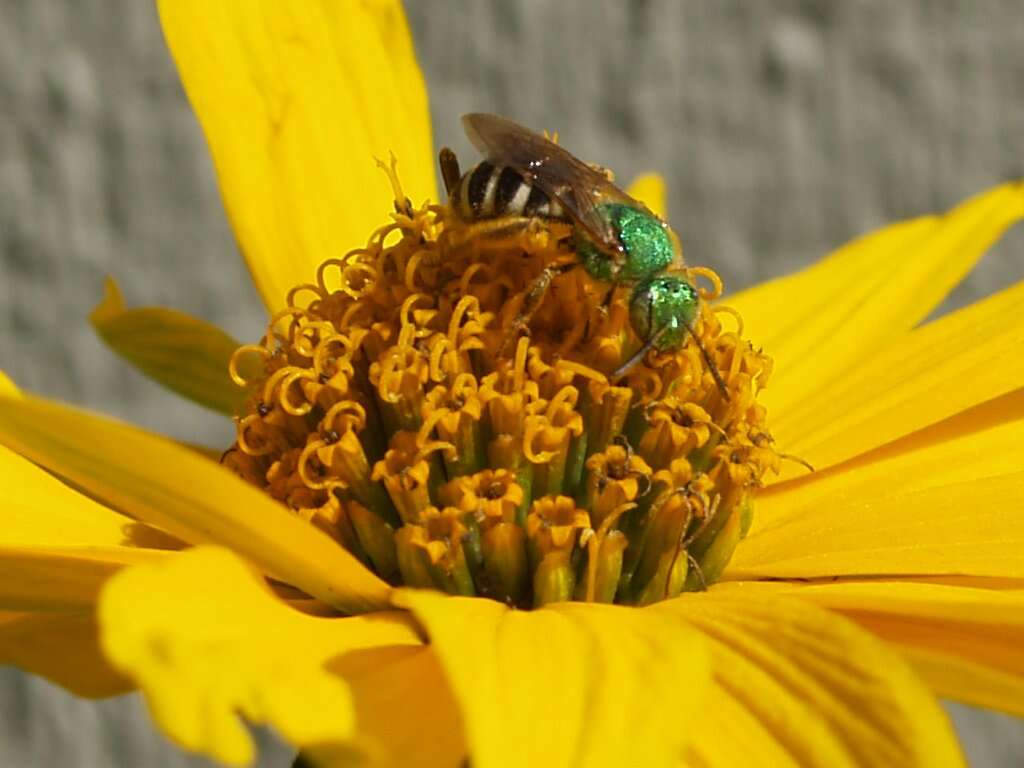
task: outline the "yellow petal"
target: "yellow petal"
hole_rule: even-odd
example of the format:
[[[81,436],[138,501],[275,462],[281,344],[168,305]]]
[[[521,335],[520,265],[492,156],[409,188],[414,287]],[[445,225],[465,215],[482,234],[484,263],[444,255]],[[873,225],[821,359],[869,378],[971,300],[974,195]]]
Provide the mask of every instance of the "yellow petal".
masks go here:
[[[191,543],[222,543],[250,559],[263,570],[346,612],[361,612],[386,604],[389,588],[339,545],[227,470],[192,451],[146,432],[69,407],[32,397],[0,400],[0,441],[133,516]]]
[[[882,581],[807,585],[790,587],[795,596],[843,614],[899,648],[919,674],[937,695],[1024,717],[1024,657],[1020,650],[1024,643],[1024,590],[1003,590],[977,589],[934,584]]]
[[[340,744],[354,737],[357,715],[346,683],[328,667],[344,653],[379,647],[421,644],[410,622],[398,613],[331,619],[306,616],[275,599],[261,578],[230,552],[218,547],[201,547],[174,555],[157,565],[145,565],[123,571],[109,582],[102,595],[99,612],[102,648],[113,665],[136,681],[146,697],[153,717],[165,733],[186,749],[207,754],[224,763],[241,766],[254,758],[251,738],[239,720],[239,714],[251,723],[267,723],[295,746]]]
[[[712,652],[713,688],[700,713],[688,761],[696,765],[727,766],[747,764],[753,754],[760,765],[887,766],[950,766],[963,764],[951,727],[932,696],[897,655],[851,621],[792,598],[772,598],[758,592],[753,599],[711,592],[659,603],[646,610],[683,618],[705,635]]]
[[[165,550],[135,549],[128,547],[68,547],[12,548],[0,547],[0,609],[21,611],[86,610],[95,605],[101,588],[110,577],[127,565],[154,561],[169,553]]]
[[[0,502],[0,547],[64,546],[107,546],[127,544],[131,542],[131,529],[139,524],[74,491],[23,457],[0,444],[0,475],[3,479],[3,498]]]
[[[786,411],[780,419],[773,421],[773,434],[785,450],[799,455],[820,469],[877,447],[1020,387],[1024,376],[1024,282],[987,299],[909,333],[864,361],[835,385],[812,395]]]
[[[1024,676],[1019,669],[1009,672],[988,660],[974,661],[959,657],[952,658],[946,651],[900,644],[900,650],[921,678],[939,697],[971,704],[978,707],[1000,711],[1019,717],[1024,717]],[[1019,631],[1013,652],[1019,657]],[[878,630],[885,632],[892,631],[891,627],[879,625]],[[1006,652],[1006,647],[1000,647],[992,652]],[[986,643],[976,643],[980,647]]]
[[[663,219],[666,217],[666,187],[664,179],[659,173],[647,173],[636,177],[627,191],[629,195],[643,203],[654,213]]]
[[[175,310],[163,308],[126,309],[116,281],[108,277],[105,283],[105,299],[91,314],[90,321],[101,338],[111,349],[148,376],[173,391],[210,409],[229,415],[236,413],[247,393],[232,381],[228,373],[228,364],[239,343],[214,325]]]
[[[1024,442],[1024,388],[977,406],[840,464],[772,487],[757,496],[753,533],[785,527],[794,517],[808,514],[821,515],[835,504],[860,500],[870,503],[879,495],[904,494],[956,483],[963,483],[994,476],[1014,473],[1021,468],[1020,447]]]
[[[158,4],[164,32],[188,95],[206,135],[219,179],[223,198],[237,238],[264,301],[271,311],[282,308],[288,289],[314,280],[318,264],[362,245],[392,210],[393,194],[386,176],[376,167],[374,157],[387,160],[390,151],[397,155],[404,191],[417,204],[435,196],[432,144],[425,88],[401,5],[395,0],[355,3],[301,0],[212,3],[205,0],[164,0]]]
[[[3,479],[4,496],[0,509],[0,609],[39,610],[82,609],[94,604],[99,589],[108,577],[124,565],[160,557],[160,551],[135,547],[141,525],[72,490],[38,467],[0,445],[0,475]]]
[[[20,394],[19,391],[10,378],[0,369],[0,396],[14,397]]]
[[[222,449],[218,449],[196,443],[176,441],[181,446],[213,462],[218,463],[224,452]]]
[[[1024,216],[1024,185],[1018,182],[1002,185],[969,200],[941,217],[925,217],[893,225],[851,242],[811,268],[741,293],[726,301],[742,313],[748,336],[775,358],[775,373],[763,399],[777,418],[812,393],[824,390],[927,316],[1006,229]]]
[[[1024,442],[1024,389],[983,404],[837,466],[769,489],[757,497],[753,524],[746,540],[740,545],[726,573],[725,579],[789,576],[809,577],[847,574],[930,573],[1009,577],[1018,571],[1012,542],[1022,539],[1022,525],[1013,500],[1005,507],[990,507],[986,494],[1021,470],[1020,447]],[[931,498],[939,498],[939,507],[932,506]]]
[[[353,744],[347,749],[361,752],[373,768],[450,768],[463,764],[466,755],[461,714],[435,652],[430,647],[392,646],[347,653],[329,664],[329,668],[341,675],[350,687],[356,712],[356,732]],[[350,765],[341,749],[312,749],[307,752],[316,765]]]
[[[803,505],[783,492],[772,499],[777,506],[764,516],[758,506],[754,526],[733,557],[726,574],[729,579],[796,578],[873,575],[936,574],[1024,578],[1024,521],[1020,514],[1020,501],[1024,496],[1024,471],[961,482],[937,483],[922,490],[899,492],[881,486],[864,495],[820,500]]]
[[[517,765],[571,766],[676,765],[686,741],[700,721],[708,672],[706,656],[697,636],[680,621],[631,608],[586,604],[560,604],[529,612],[514,611],[494,601],[476,598],[458,598],[425,591],[403,590],[395,594],[396,603],[411,609],[425,628],[463,710],[469,751],[476,768]]]
[[[0,613],[0,665],[12,665],[47,679],[79,696],[97,698],[117,695],[133,689],[132,682],[111,666],[100,651],[98,631],[94,612],[81,612],[32,614]]]

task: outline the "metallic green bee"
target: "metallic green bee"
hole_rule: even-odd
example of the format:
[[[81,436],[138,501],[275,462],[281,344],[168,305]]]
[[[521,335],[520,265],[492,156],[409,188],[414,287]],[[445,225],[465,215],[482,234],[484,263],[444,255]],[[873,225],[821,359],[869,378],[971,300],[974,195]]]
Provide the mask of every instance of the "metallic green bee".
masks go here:
[[[599,281],[632,287],[629,305],[630,324],[643,345],[637,354],[612,375],[620,377],[652,349],[663,350],[680,347],[688,334],[695,340],[724,397],[728,399],[726,384],[692,328],[701,304],[696,287],[679,271],[667,271],[684,263],[666,224],[646,207],[613,184],[603,170],[583,162],[556,143],[505,118],[485,113],[472,113],[461,118],[468,137],[486,159],[463,175],[453,152],[445,147],[440,153],[440,165],[453,212],[466,223],[491,222],[480,230],[483,237],[508,237],[540,218],[568,222],[573,228],[573,246],[585,271]],[[551,266],[546,268],[531,291],[538,305],[551,280],[566,267]]]

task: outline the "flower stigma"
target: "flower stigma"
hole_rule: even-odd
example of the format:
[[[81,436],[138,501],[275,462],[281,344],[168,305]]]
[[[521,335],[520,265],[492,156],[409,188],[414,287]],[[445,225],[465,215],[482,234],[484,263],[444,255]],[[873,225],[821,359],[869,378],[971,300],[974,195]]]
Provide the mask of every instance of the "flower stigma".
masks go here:
[[[395,191],[395,210],[364,246],[320,265],[313,282],[293,287],[259,343],[239,347],[231,361],[231,377],[249,393],[223,464],[328,534],[387,582],[487,597],[523,608],[568,600],[644,605],[707,587],[719,577],[750,525],[754,493],[784,456],[775,450],[757,394],[769,382],[772,360],[742,337],[742,318],[728,307],[709,304],[721,294],[721,280],[709,269],[679,265],[673,270],[691,285],[705,279],[693,332],[667,348],[654,347],[617,379],[615,373],[644,347],[630,323],[630,286],[602,281],[588,274],[570,224],[541,218],[515,233],[486,239],[441,204],[414,205],[403,195],[393,162],[387,172]],[[563,266],[538,297],[537,280],[553,264]],[[262,374],[248,380],[239,373],[252,358]]]

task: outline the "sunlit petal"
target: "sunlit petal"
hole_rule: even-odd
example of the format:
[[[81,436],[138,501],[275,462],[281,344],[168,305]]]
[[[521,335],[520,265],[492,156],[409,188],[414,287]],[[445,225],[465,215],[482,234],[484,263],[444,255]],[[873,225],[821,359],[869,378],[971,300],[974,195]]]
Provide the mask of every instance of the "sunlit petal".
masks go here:
[[[0,396],[10,397],[18,395],[19,391],[10,378],[0,369]]]
[[[771,488],[757,499],[753,524],[747,539],[738,549],[724,577],[732,579],[756,577],[912,574],[938,574],[999,577],[1020,575],[1020,562],[1013,542],[1024,539],[1024,529],[1013,494],[1020,479],[1020,447],[1024,438],[1024,389],[983,404],[840,465]]]
[[[908,493],[956,483],[963,483],[1016,472],[1022,467],[1018,448],[1024,443],[1024,388],[994,399],[835,466],[809,474],[805,471],[799,478],[771,487],[757,497],[754,533],[781,527],[801,510],[822,516],[833,504],[861,501],[869,504],[882,495]]]
[[[253,744],[238,715],[251,722],[271,724],[288,742],[301,747],[351,742],[356,729],[356,709],[345,681],[330,666],[346,652],[421,643],[409,621],[396,613],[333,619],[311,617],[294,610],[277,600],[258,576],[228,550],[204,546],[175,555],[161,563],[125,570],[112,579],[103,592],[99,611],[103,649],[114,666],[136,681],[145,695],[155,721],[172,738],[188,750],[202,752],[231,765],[243,765],[253,760]]]
[[[1024,326],[1018,320],[1024,313],[1024,282],[1016,286],[905,335],[861,363],[836,385],[813,394],[772,423],[777,442],[821,469],[918,430],[1018,388],[1024,380]]]
[[[78,612],[26,613],[0,613],[0,665],[12,665],[45,678],[82,697],[99,698],[125,693],[133,688],[132,682],[110,665],[99,648],[99,637],[95,614],[91,611]]]
[[[161,555],[159,550],[141,548],[135,545],[148,537],[142,525],[119,514],[74,491],[26,459],[0,445],[0,475],[3,479],[4,496],[0,508],[0,608],[7,610],[52,610],[85,609],[94,604],[99,589],[108,577],[126,564],[147,561]]]
[[[725,576],[734,579],[780,578],[809,578],[854,575],[944,574],[1004,577],[1024,577],[1024,528],[1019,511],[1024,492],[1024,471],[959,482],[937,483],[922,490],[891,492],[883,487],[872,497],[823,498],[803,504],[783,493],[773,499],[776,508],[760,516],[736,553]]]
[[[883,639],[898,646],[927,684],[940,696],[1024,716],[1024,618],[1024,590],[994,590],[921,583],[880,581],[870,582],[800,585],[790,587],[796,596],[842,613]]]
[[[937,703],[900,657],[867,632],[843,618],[794,599],[774,599],[759,592],[746,599],[733,591],[729,596],[710,593],[692,595],[655,605],[649,611],[682,617],[705,635],[711,648],[714,685],[701,714],[690,748],[691,762],[698,765],[731,766],[736,758],[753,754],[770,765],[887,766],[949,766],[962,764],[954,734]]]
[[[111,576],[125,566],[154,561],[169,553],[164,550],[144,549],[125,547],[79,547],[11,548],[0,547],[0,609],[29,611],[38,610],[87,610],[95,605],[101,588]]]
[[[464,711],[467,738],[474,766],[484,767],[514,765],[577,766],[674,765],[701,716],[708,676],[707,659],[698,636],[680,621],[634,609],[595,605],[561,604],[530,612],[513,611],[495,601],[449,597],[433,592],[404,590],[396,594],[396,602],[409,607],[424,625]]]
[[[346,749],[360,751],[375,768],[404,768],[408,766],[427,768],[449,768],[462,764],[466,754],[461,714],[437,656],[431,648],[405,645],[348,652],[329,664],[329,668],[341,675],[349,686],[356,713],[356,732],[353,744]],[[308,752],[312,758],[321,758],[326,766],[334,763],[350,765],[342,760],[346,755],[343,750],[315,749]]]
[[[269,3],[166,0],[158,4],[163,28],[187,93],[206,134],[229,217],[260,292],[271,311],[281,308],[290,287],[313,280],[319,263],[361,245],[392,207],[393,192],[373,160],[396,153],[406,194],[418,204],[428,197],[436,200],[430,125],[426,93],[400,2],[393,0],[359,3],[285,1]]]
[[[776,373],[764,397],[770,411],[779,418],[809,395],[824,390],[925,318],[1007,228],[1024,216],[1024,184],[1010,182],[967,201],[941,217],[926,217],[892,225],[848,244],[814,266],[792,276],[775,280],[729,298],[727,303],[741,311],[748,333],[774,357]]]
[[[117,513],[68,487],[54,477],[23,457],[0,444],[0,475],[3,479],[4,495],[0,507],[0,547],[63,546],[112,546],[130,543],[131,528],[138,525],[133,520]]]
[[[28,397],[18,399],[0,398],[0,440],[34,461],[60,474],[111,504],[190,543],[222,543],[249,558],[267,572],[334,606],[356,613],[385,604],[389,588],[335,542],[223,468],[197,454],[151,434],[56,403]]]

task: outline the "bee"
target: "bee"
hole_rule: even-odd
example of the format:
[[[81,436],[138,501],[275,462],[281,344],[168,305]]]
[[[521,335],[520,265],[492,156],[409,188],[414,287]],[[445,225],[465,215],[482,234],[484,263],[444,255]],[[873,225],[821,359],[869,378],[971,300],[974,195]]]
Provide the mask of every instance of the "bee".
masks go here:
[[[441,149],[439,161],[453,214],[467,224],[479,225],[480,237],[508,240],[546,220],[567,223],[571,228],[572,248],[585,271],[597,281],[630,288],[629,313],[631,327],[642,345],[638,353],[611,375],[614,379],[624,374],[653,348],[660,351],[679,348],[688,335],[693,338],[725,399],[729,396],[723,379],[692,328],[700,308],[699,292],[683,271],[682,255],[666,223],[642,204],[617,187],[603,169],[583,162],[555,142],[508,119],[493,114],[473,113],[462,116],[464,131],[485,159],[462,175],[456,155],[448,148]],[[554,276],[575,264],[547,266],[528,291],[526,305],[536,308]],[[528,315],[517,320],[517,325],[525,326]]]

